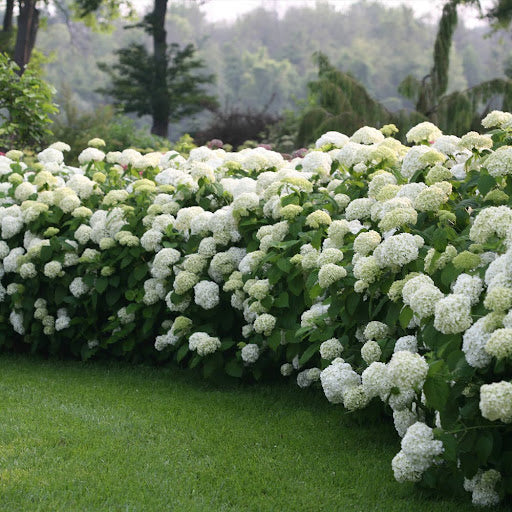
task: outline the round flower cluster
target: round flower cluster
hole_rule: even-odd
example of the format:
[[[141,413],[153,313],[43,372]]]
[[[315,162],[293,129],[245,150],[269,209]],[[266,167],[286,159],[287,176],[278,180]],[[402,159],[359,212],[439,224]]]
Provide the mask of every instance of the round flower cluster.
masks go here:
[[[416,422],[408,428],[406,433],[403,438],[401,444],[402,449],[395,457],[392,462],[392,466],[396,480],[400,482],[409,481],[415,482],[420,480],[421,476],[434,462],[437,456],[441,455],[444,450],[443,445],[441,441],[434,440],[433,435],[433,430],[425,424],[420,422]]]
[[[407,351],[395,351],[387,367],[390,381],[401,391],[408,391],[421,389],[428,373],[429,365],[421,355]]]
[[[211,336],[204,332],[194,332],[189,338],[188,346],[190,351],[196,351],[199,356],[203,357],[213,353],[218,349],[221,345],[219,338]]]
[[[437,126],[432,123],[428,122],[422,122],[411,128],[407,133],[406,136],[407,141],[417,144],[425,141],[432,142],[434,141],[442,135],[442,133]]]
[[[465,295],[459,294],[452,294],[439,300],[435,305],[435,312],[434,327],[444,334],[453,334],[462,332],[469,328],[473,321],[471,314],[471,298]]]
[[[260,353],[258,345],[254,344],[247,344],[242,348],[241,353],[242,360],[246,363],[250,364],[254,363],[258,360]]]
[[[254,328],[255,332],[264,334],[265,336],[269,336],[272,332],[275,326],[277,321],[276,317],[266,313],[260,315],[255,319],[254,324]]]
[[[479,405],[482,416],[491,421],[495,421],[499,420],[505,423],[512,423],[512,385],[510,382],[502,381],[495,383],[482,385],[480,389],[480,401]]]
[[[499,494],[495,489],[496,484],[500,481],[501,477],[500,473],[493,469],[491,469],[484,472],[480,469],[472,479],[465,479],[464,484],[464,489],[468,492],[472,492],[472,503],[477,506],[488,507],[499,504],[500,498]]]
[[[418,258],[418,242],[414,236],[408,233],[402,233],[397,235],[393,235],[383,241],[374,251],[374,256],[377,262],[380,267],[401,267]]]
[[[325,395],[328,400],[333,403],[343,403],[345,395],[350,388],[357,387],[361,384],[361,377],[352,369],[351,365],[347,363],[341,358],[337,358],[332,361],[330,365],[321,372],[320,377],[321,384]]]
[[[508,328],[495,330],[490,336],[485,346],[485,349],[488,354],[499,359],[503,359],[512,356],[512,329]]]
[[[210,281],[203,280],[197,283],[194,287],[194,297],[195,303],[204,309],[207,310],[213,309],[219,302],[219,287],[217,283]]]
[[[318,279],[320,287],[325,289],[347,276],[347,273],[346,269],[333,263],[327,263],[320,268],[318,276]]]

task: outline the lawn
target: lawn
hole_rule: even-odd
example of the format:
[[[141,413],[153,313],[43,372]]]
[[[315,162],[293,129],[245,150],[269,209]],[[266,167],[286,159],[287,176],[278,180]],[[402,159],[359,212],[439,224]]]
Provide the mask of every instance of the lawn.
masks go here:
[[[50,361],[2,355],[0,359],[0,511],[327,511],[368,512],[372,511],[459,512],[471,509],[469,502],[435,501],[421,494],[411,485],[400,485],[393,480],[390,462],[400,445],[390,423],[358,427],[344,417],[342,408],[330,405],[318,390],[302,391],[288,383],[220,387],[204,382],[190,372],[128,365]]]

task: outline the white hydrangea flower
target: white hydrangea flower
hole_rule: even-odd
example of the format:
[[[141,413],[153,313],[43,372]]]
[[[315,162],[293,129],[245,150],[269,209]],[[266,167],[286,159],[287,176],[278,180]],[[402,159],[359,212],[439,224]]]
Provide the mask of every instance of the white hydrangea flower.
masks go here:
[[[378,362],[372,362],[363,372],[361,376],[362,380],[362,385],[365,390],[366,395],[371,399],[371,398],[379,396],[383,401],[386,400],[389,395],[392,385],[387,367],[384,363]]]
[[[335,338],[330,339],[325,341],[320,345],[320,354],[323,359],[330,361],[336,358],[340,357],[343,350],[343,346],[339,340]]]
[[[433,439],[433,430],[425,424],[420,422],[416,422],[408,428],[401,442],[402,449],[392,461],[392,466],[396,480],[400,482],[409,481],[418,482],[423,472],[427,470],[434,462],[436,457],[440,455],[444,450],[442,442]]]
[[[328,312],[328,305],[315,304],[309,309],[302,313],[301,318],[301,327],[314,327],[317,319]]]
[[[418,288],[409,298],[409,304],[413,312],[421,319],[430,317],[434,314],[436,305],[440,300],[444,298],[444,294],[435,286],[426,284]]]
[[[497,470],[491,469],[484,472],[481,469],[471,480],[465,479],[464,482],[464,489],[467,491],[472,493],[472,503],[477,506],[484,507],[488,507],[496,505],[500,502],[500,497],[498,493],[495,489],[496,485],[501,478],[501,475]]]
[[[141,246],[147,251],[159,251],[161,248],[160,242],[162,241],[163,235],[160,231],[154,229],[150,229],[144,233],[140,239]]]
[[[189,338],[189,350],[196,351],[198,355],[202,357],[206,356],[215,352],[221,345],[219,338],[211,336],[204,332],[194,332]]]
[[[84,282],[82,277],[75,277],[69,286],[69,289],[72,295],[77,298],[82,296],[88,292],[89,291],[89,287]]]
[[[166,295],[165,282],[162,280],[154,278],[150,278],[144,282],[144,294],[143,301],[146,305],[150,305],[154,304],[160,300],[163,300]]]
[[[60,331],[65,329],[70,326],[71,319],[70,318],[65,308],[62,308],[58,310],[57,314],[57,318],[55,321],[55,329],[56,331]]]
[[[47,148],[36,155],[38,159],[41,163],[46,164],[51,163],[62,164],[64,160],[64,156],[61,149],[57,147],[51,147]],[[65,145],[69,148],[67,144]]]
[[[406,433],[401,442],[402,451],[417,470],[423,472],[431,466],[435,457],[441,454],[444,450],[442,442],[433,439],[433,430],[425,424],[421,422],[416,422],[408,428]]]
[[[441,130],[437,126],[432,123],[428,122],[421,122],[413,127],[407,132],[406,137],[407,141],[413,143],[417,144],[427,140],[429,142],[434,141],[442,135]]]
[[[417,340],[416,336],[412,335],[408,335],[399,338],[395,343],[394,352],[404,351],[408,351],[412,353],[417,353],[418,349],[417,344]]]
[[[32,262],[28,262],[21,265],[19,269],[19,273],[23,280],[24,279],[28,279],[36,277],[37,273],[36,267],[35,266]]]
[[[254,321],[253,327],[256,333],[264,334],[266,336],[270,336],[276,324],[277,318],[267,313],[265,313],[258,316]]]
[[[345,135],[336,131],[330,131],[323,134],[315,143],[315,148],[320,148],[328,144],[333,145],[338,148],[342,147],[348,142],[349,138]]]
[[[320,287],[324,289],[327,288],[338,281],[347,276],[347,272],[344,268],[337,265],[333,263],[327,263],[320,268],[318,276],[319,283]]]
[[[419,146],[414,146],[408,151],[403,160],[401,169],[401,173],[403,177],[407,179],[412,177],[418,170],[426,168],[428,164],[421,158],[431,151],[430,147],[423,145]]]
[[[21,247],[16,247],[11,250],[8,255],[4,257],[3,261],[3,265],[5,273],[16,272],[18,268],[18,259],[25,253],[25,249]]]
[[[364,126],[355,131],[350,140],[351,142],[358,143],[367,145],[376,144],[382,142],[385,138],[381,131],[369,126]]]
[[[49,278],[52,279],[59,277],[63,275],[62,268],[62,264],[59,262],[54,260],[45,264],[43,271],[44,275]]]
[[[362,220],[371,217],[371,209],[374,203],[375,203],[375,199],[371,198],[359,198],[351,201],[346,208],[345,212],[345,216],[348,221],[355,220]],[[328,235],[332,237],[330,233]]]
[[[453,293],[465,295],[469,297],[472,305],[476,305],[479,301],[479,298],[483,288],[483,283],[481,278],[477,276],[471,276],[464,273],[459,275],[454,283],[452,283],[452,289]]]
[[[512,385],[510,382],[502,381],[495,383],[482,385],[480,389],[480,410],[483,417],[491,421],[499,420],[505,423],[512,423]]]
[[[408,458],[402,450],[392,459],[392,467],[394,475],[396,481],[401,483],[408,482],[418,482],[421,480],[422,472],[418,471]]]
[[[379,233],[375,231],[371,230],[370,231],[361,233],[355,238],[353,246],[355,252],[364,256],[366,256],[376,248],[380,243],[382,239]]]
[[[408,233],[402,233],[397,235],[392,235],[382,242],[375,250],[373,255],[380,267],[401,267],[418,258],[418,243],[414,236]]]
[[[92,161],[103,161],[105,158],[105,153],[97,148],[92,147],[88,147],[81,152],[78,157],[78,162],[82,165],[86,164]]]
[[[439,300],[435,305],[435,310],[434,327],[444,334],[453,334],[462,332],[468,329],[471,325],[473,321],[471,315],[471,302],[470,297],[460,294],[451,294]]]
[[[293,368],[292,364],[288,363],[284,363],[286,364],[281,365],[280,369],[280,373],[284,376],[286,377],[291,375],[293,372]]]
[[[504,328],[495,330],[490,336],[485,346],[485,349],[488,354],[499,359],[503,359],[512,356],[512,329],[508,328]]]
[[[372,283],[376,280],[380,273],[381,269],[378,263],[376,258],[372,256],[358,258],[354,263],[353,272],[355,278],[362,281],[367,284]]]
[[[12,310],[9,317],[9,320],[15,332],[20,335],[24,335],[25,333],[23,313],[21,312],[17,312],[14,310]]]
[[[363,332],[364,338],[366,340],[376,340],[383,339],[389,336],[390,332],[389,327],[385,324],[381,322],[377,321],[370,321],[366,326]]]
[[[428,372],[429,366],[425,359],[417,353],[412,353],[408,351],[396,351],[387,366],[389,377],[394,386],[400,390],[406,392],[412,390],[417,390],[422,388]]]
[[[364,361],[369,365],[379,360],[382,354],[381,348],[377,342],[372,340],[370,340],[365,343],[361,349],[361,355]]]
[[[495,110],[493,110],[484,117],[481,122],[484,128],[489,128],[500,127],[509,123],[512,119],[512,115],[511,113]]]
[[[247,344],[242,348],[241,352],[241,356],[243,361],[248,364],[252,364],[256,362],[259,358],[260,352],[258,345],[254,344]]]
[[[408,409],[404,409],[399,411],[397,410],[393,411],[393,419],[395,428],[399,436],[402,438],[404,437],[409,427],[418,421],[418,417],[416,413]]]
[[[330,365],[321,372],[320,377],[323,390],[326,397],[331,403],[342,403],[344,398],[344,394],[349,388],[361,385],[361,377],[351,368],[350,364],[344,362],[340,357],[332,361]]]
[[[172,274],[172,266],[176,264],[179,260],[181,256],[179,251],[175,249],[171,248],[165,248],[159,250],[155,256],[151,268],[151,275],[156,278],[160,279],[164,279]]]
[[[194,297],[195,303],[204,309],[209,310],[213,308],[218,305],[219,301],[219,287],[217,283],[210,281],[204,280],[197,283],[194,287]]]
[[[506,206],[501,206],[497,207],[489,207],[480,211],[476,217],[470,229],[469,236],[472,241],[479,243],[485,243],[491,237],[495,235],[500,238],[505,238],[506,235],[509,228],[512,223],[512,209]]]

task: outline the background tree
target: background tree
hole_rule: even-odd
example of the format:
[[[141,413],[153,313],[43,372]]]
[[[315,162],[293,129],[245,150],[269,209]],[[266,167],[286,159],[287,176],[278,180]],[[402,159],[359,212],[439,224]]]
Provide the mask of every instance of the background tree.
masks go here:
[[[490,8],[486,14],[486,16],[491,22],[496,29],[503,28],[508,28],[512,20],[512,0],[496,0],[494,5]]]
[[[441,127],[444,131],[460,135],[472,129],[478,129],[481,117],[492,108],[499,108],[505,110],[512,108],[512,81],[505,77],[500,77],[485,81],[460,91],[456,90],[447,94],[449,83],[450,60],[453,38],[458,21],[457,8],[462,4],[472,4],[479,7],[478,0],[448,0],[444,5],[434,45],[433,64],[428,74],[421,81],[412,75],[408,75],[399,86],[399,92],[415,102],[415,110],[410,112],[400,111],[390,112],[381,103],[370,96],[365,87],[350,75],[333,67],[322,53],[317,56],[319,68],[318,80],[309,83],[311,105],[301,118],[298,136],[298,145],[310,143],[327,130],[338,130],[348,134],[364,124],[378,127],[385,123],[395,123],[400,129],[403,135],[409,127],[422,120],[429,120]]]
[[[134,113],[138,116],[150,115],[153,121],[151,133],[167,138],[169,122],[173,122],[207,108],[212,109],[217,105],[215,98],[204,90],[204,86],[213,82],[214,77],[210,74],[198,74],[204,67],[202,60],[196,57],[196,49],[190,44],[183,48],[174,43],[168,46],[164,59],[163,77],[160,60],[156,61],[143,45],[134,43],[128,47],[117,51],[118,62],[111,67],[101,63],[99,67],[110,76],[111,85],[100,91],[114,98],[114,103],[118,110],[127,113]]]
[[[22,74],[30,60],[35,45],[40,22],[41,0],[17,0],[18,13],[13,57],[18,66],[17,73]],[[61,11],[73,11],[78,18],[87,19],[93,25],[98,25],[97,20],[107,23],[114,18],[119,15],[121,7],[132,7],[128,0],[74,0],[71,4],[67,5],[64,0],[53,0],[55,7]],[[3,46],[4,51],[10,50],[9,43],[13,33],[13,14],[16,0],[7,0],[3,21],[0,42]],[[96,12],[96,17],[92,19],[91,14]],[[44,4],[49,3],[45,0]]]

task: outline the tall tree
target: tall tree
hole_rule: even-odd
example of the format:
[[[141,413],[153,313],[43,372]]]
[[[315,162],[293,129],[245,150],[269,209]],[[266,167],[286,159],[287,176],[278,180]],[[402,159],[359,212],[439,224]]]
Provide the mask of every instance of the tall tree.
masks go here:
[[[16,37],[13,55],[14,60],[18,66],[18,74],[22,74],[30,60],[36,41],[37,34],[39,27],[39,18],[40,14],[39,3],[43,0],[17,0],[18,10]],[[130,6],[130,0],[74,0],[70,7],[76,13],[79,18],[84,18],[92,13],[104,8],[108,19],[115,17],[119,12],[121,5],[126,5]],[[4,16],[2,27],[2,40],[6,39],[13,31],[13,15],[15,4],[15,0],[7,0],[6,9]],[[67,7],[59,0],[53,0],[59,9],[64,9]],[[48,0],[44,1],[48,4]]]
[[[7,0],[6,2],[6,6],[3,19],[2,30],[3,32],[8,33],[12,31],[13,27],[13,18],[14,4],[14,0]]]
[[[33,49],[35,45],[37,32],[39,25],[39,10],[36,6],[38,0],[19,0],[19,11],[16,42],[14,50],[14,60],[19,67],[19,73],[22,74],[29,61]]]
[[[200,73],[204,68],[204,62],[195,56],[196,49],[190,44],[183,48],[176,44],[166,45],[166,51],[162,62],[155,59],[142,44],[133,44],[117,51],[118,61],[112,67],[100,62],[99,67],[109,75],[111,80],[110,86],[97,91],[112,97],[118,110],[127,113],[134,113],[139,116],[148,115],[152,116],[152,126],[151,133],[163,137],[168,137],[168,124],[205,109],[214,109],[217,105],[216,99],[205,90],[204,86],[213,82],[214,75]]]
[[[512,20],[512,0],[495,0],[494,4],[487,12],[486,16],[491,22],[496,29],[503,28],[508,28]]]
[[[420,82],[416,77],[408,76],[399,87],[399,91],[405,96],[416,100],[416,110],[434,122],[437,122],[437,106],[441,97],[447,92],[449,78],[450,52],[452,47],[453,37],[458,21],[457,8],[462,4],[470,4],[479,5],[479,0],[447,0],[443,8],[434,45],[432,69]]]
[[[98,91],[113,97],[117,108],[126,113],[135,113],[139,116],[148,115],[152,117],[151,133],[166,138],[168,134],[169,123],[203,110],[216,108],[217,100],[203,88],[214,82],[214,75],[201,73],[205,66],[202,60],[196,57],[196,48],[190,43],[182,49],[178,44],[168,45],[165,24],[167,8],[167,0],[155,0],[153,10],[136,27],[142,26],[152,40],[153,52],[151,55],[143,44],[133,44],[126,48],[117,51],[118,61],[111,68],[100,62],[99,67],[111,77],[111,86]]]
[[[167,9],[167,0],[154,0],[154,8],[152,13],[147,19],[147,26],[153,38],[153,69],[151,87],[151,102],[152,126],[151,133],[165,137],[168,135],[168,128],[170,113],[170,100],[168,86],[168,77],[167,72],[168,66],[167,43],[167,33],[165,29],[165,20]]]

